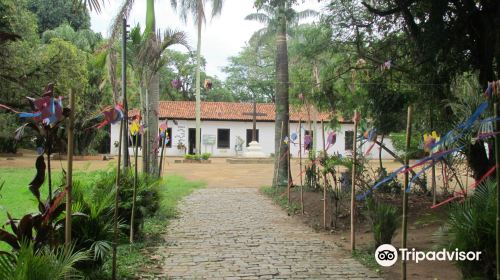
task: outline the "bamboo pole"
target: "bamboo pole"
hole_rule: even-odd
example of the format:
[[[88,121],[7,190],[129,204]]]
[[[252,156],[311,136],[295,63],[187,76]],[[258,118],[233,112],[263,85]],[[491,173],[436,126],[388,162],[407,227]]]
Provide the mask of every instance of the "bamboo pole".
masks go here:
[[[302,164],[302,128],[302,123],[300,118],[299,120],[299,164],[300,184],[300,199],[301,209],[301,213],[304,214],[304,209],[303,190],[303,183]]]
[[[327,227],[326,219],[327,199],[327,177],[323,166],[323,179],[324,183],[323,190],[323,224],[325,230]],[[325,138],[325,132],[323,119],[321,119],[322,138],[323,144],[323,156],[326,157]]]
[[[352,174],[351,197],[351,236],[350,234],[351,240],[351,251],[354,252],[355,250],[355,219],[356,211],[355,206],[356,208],[355,200],[356,178],[356,172],[357,150],[357,132],[359,119],[360,117],[357,109],[354,113],[354,124],[353,147],[353,157]]]
[[[71,234],[72,226],[72,188],[73,164],[74,142],[74,120],[75,102],[74,93],[70,88],[69,100],[70,106],[70,113],[69,120],[67,142],[68,140],[67,159],[67,164],[66,187],[66,206],[65,229],[65,245],[69,248],[72,238]]]
[[[496,120],[495,123],[495,151],[496,169],[497,167],[496,174],[496,180],[497,186],[496,191],[497,199],[496,204],[497,202],[496,225],[496,263],[497,267],[496,272],[496,280],[500,280],[500,268],[499,270],[500,262],[500,172],[498,168],[500,164],[500,140],[498,134],[500,130],[500,121],[497,119],[500,117],[499,108],[498,102],[494,102],[494,111]]]
[[[287,151],[287,155],[288,169],[286,172],[287,181],[286,179],[287,185],[287,187],[288,203],[289,206],[292,201],[292,199],[290,195],[291,184],[290,177],[291,177],[290,174],[292,171],[290,167],[290,146],[292,139],[290,139],[290,122],[288,122],[288,136]]]
[[[160,178],[162,173],[163,165],[164,152],[166,139],[166,135],[165,134],[165,138],[161,138],[162,140],[162,149],[160,155],[160,160],[158,174],[158,178]],[[167,133],[166,131],[165,133]]]
[[[134,185],[132,203],[131,217],[130,228],[129,242],[132,244],[134,241],[134,229],[135,217],[136,199],[137,195],[138,179],[138,144],[139,134],[138,132],[135,136],[135,140],[134,165]]]
[[[120,175],[121,153],[122,143],[123,137],[122,133],[124,125],[125,120],[121,120],[120,126],[118,154],[117,170],[115,186],[115,202],[114,206],[113,225],[113,229],[114,235],[113,233],[112,256],[112,280],[116,280],[117,256],[118,229],[118,209],[119,195]]]
[[[409,175],[406,171],[404,175],[403,200],[403,204],[402,227],[402,239],[401,248],[407,248],[407,234],[408,202],[408,193],[406,192],[409,182]],[[405,166],[408,167],[409,163],[409,155],[408,153],[410,148],[411,138],[412,109],[412,106],[409,106],[407,116],[406,141]],[[402,257],[401,264],[401,279],[407,279],[406,261]]]

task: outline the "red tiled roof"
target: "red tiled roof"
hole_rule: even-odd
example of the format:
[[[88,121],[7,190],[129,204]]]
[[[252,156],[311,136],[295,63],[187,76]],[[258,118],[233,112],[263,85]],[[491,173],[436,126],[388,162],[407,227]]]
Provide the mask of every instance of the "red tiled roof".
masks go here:
[[[201,107],[201,120],[217,120],[252,121],[253,103],[219,102],[202,102]],[[195,101],[160,101],[159,108],[159,117],[163,119],[174,119],[195,120]],[[257,116],[258,121],[275,121],[275,103],[257,103],[257,113],[267,114],[264,116]],[[300,118],[304,121],[309,119],[307,110],[303,107],[302,111],[290,106],[290,121],[294,121],[298,122]],[[330,120],[330,113],[318,113],[318,120],[322,120],[326,121]],[[340,123],[344,121],[343,119],[339,119]],[[313,117],[311,112],[311,118]]]

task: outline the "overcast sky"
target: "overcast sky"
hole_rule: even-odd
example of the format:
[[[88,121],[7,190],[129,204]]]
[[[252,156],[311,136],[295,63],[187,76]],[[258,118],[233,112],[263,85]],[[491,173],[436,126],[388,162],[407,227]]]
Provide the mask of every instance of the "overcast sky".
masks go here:
[[[263,25],[258,23],[244,20],[245,16],[256,11],[253,6],[254,0],[225,0],[224,6],[221,15],[213,19],[207,19],[207,24],[204,28],[202,34],[202,54],[207,60],[206,70],[209,75],[215,75],[223,79],[225,77],[220,68],[227,65],[227,58],[237,54],[255,31],[259,30]],[[157,24],[158,29],[172,28],[186,32],[193,50],[196,50],[196,27],[192,21],[185,24],[180,21],[177,15],[170,6],[170,0],[158,0],[155,4],[155,8]],[[101,32],[107,38],[110,23],[116,14],[122,2],[121,0],[110,0],[105,2],[105,5],[100,14],[91,11],[91,19],[92,29],[97,32]],[[139,22],[144,27],[144,20],[146,12],[146,0],[136,0],[128,23],[133,26]],[[313,9],[319,12],[324,4],[319,4],[317,0],[306,0],[305,3],[297,6],[297,10]]]

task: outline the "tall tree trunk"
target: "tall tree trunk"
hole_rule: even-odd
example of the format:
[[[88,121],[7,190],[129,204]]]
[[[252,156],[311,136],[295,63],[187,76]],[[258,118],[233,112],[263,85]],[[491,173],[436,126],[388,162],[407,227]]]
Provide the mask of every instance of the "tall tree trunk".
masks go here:
[[[125,17],[122,22],[122,50],[121,48],[122,54],[122,70],[121,68],[122,74],[122,101],[125,119],[123,133],[122,137],[123,137],[122,149],[123,159],[122,163],[124,171],[128,168],[130,159],[129,156],[129,144],[128,138],[129,140],[128,114],[127,89],[127,69],[126,56],[127,26],[127,22]]]
[[[196,154],[201,154],[201,145],[200,141],[201,137],[201,90],[200,72],[201,62],[201,37],[202,21],[199,17],[198,22],[198,33],[197,50],[196,73],[196,106],[195,110],[196,120],[196,129],[195,138],[196,136],[195,142]]]
[[[148,120],[148,163],[149,167],[148,172],[151,176],[157,174],[158,164],[158,159],[157,150],[153,149],[153,147],[158,147],[159,144],[154,142],[158,140],[157,139],[158,132],[159,92],[159,74],[155,72],[152,76],[149,86],[148,95],[149,95],[148,106],[149,111]]]
[[[285,11],[285,3],[280,5],[279,26],[277,32],[276,43],[277,47],[276,70],[277,77],[276,86],[276,100],[275,137],[275,169],[279,169],[275,173],[275,177],[273,181],[277,186],[287,186],[288,161],[286,154],[287,152],[287,148],[283,140],[284,137],[288,135],[289,111],[288,80],[289,82],[287,46],[287,40],[286,36],[287,26]]]

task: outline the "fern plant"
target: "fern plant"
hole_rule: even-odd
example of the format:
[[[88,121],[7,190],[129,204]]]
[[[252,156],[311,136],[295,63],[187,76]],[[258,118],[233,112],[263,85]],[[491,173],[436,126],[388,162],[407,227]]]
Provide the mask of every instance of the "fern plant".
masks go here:
[[[471,196],[461,203],[456,203],[450,206],[447,223],[440,233],[440,237],[444,242],[445,246],[450,250],[469,251],[482,251],[479,261],[459,261],[455,264],[460,268],[465,279],[478,278],[494,279],[496,270],[495,259],[496,226],[495,222],[496,218],[496,185],[494,181],[490,180],[477,188]]]
[[[86,253],[80,251],[75,253],[72,247],[67,248],[63,246],[59,249],[54,249],[50,250],[46,248],[36,250],[33,243],[23,243],[18,251],[12,254],[3,251],[0,255],[0,279],[9,280],[16,280],[20,279],[27,280],[34,280],[83,279],[83,276],[73,267],[76,263],[87,259]]]
[[[401,215],[399,211],[395,206],[388,204],[377,202],[371,197],[367,202],[368,215],[371,222],[372,231],[374,236],[375,248],[383,244],[390,244],[393,238],[400,223]]]

